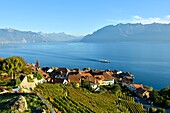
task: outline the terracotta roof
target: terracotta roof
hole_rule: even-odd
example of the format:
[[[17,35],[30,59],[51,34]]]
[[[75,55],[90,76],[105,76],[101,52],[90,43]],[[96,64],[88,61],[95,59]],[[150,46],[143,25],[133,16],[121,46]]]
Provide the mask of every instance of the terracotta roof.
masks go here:
[[[76,82],[80,83],[81,75],[79,74],[75,75],[69,75],[68,77],[68,81],[71,82]]]
[[[110,72],[105,72],[103,73],[104,79],[105,80],[113,80],[114,78],[111,74]]]
[[[92,83],[96,82],[95,81],[95,77],[91,76],[87,77],[88,81]]]
[[[94,75],[95,78],[100,80],[104,80],[105,79],[103,75]]]
[[[136,90],[140,88],[144,89],[143,85],[141,84],[133,84],[136,89]]]
[[[79,74],[82,75],[80,76],[87,77],[91,76],[93,75],[87,72],[83,72]]]
[[[43,75],[44,78],[50,77],[49,76],[47,73],[40,69],[41,70],[38,70],[39,73]]]
[[[90,70],[90,73],[93,75],[98,75],[103,74],[104,71],[102,70]]]

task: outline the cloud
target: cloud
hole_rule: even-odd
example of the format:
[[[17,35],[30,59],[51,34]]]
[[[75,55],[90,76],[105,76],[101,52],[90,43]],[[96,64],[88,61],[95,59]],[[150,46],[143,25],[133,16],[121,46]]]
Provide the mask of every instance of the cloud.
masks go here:
[[[137,16],[133,16],[133,18],[138,20],[143,19],[141,17],[136,15]]]
[[[170,15],[165,16],[161,18],[159,17],[151,17],[145,18],[135,15],[137,16],[132,16],[132,20],[130,20],[130,23],[139,23],[146,24],[155,23],[153,22],[158,23],[162,23],[166,24],[170,23]]]
[[[166,15],[168,16],[165,16],[165,19],[170,21],[170,15]]]
[[[169,24],[170,22],[170,15],[167,15],[163,17],[148,17],[146,18],[136,15],[134,16],[133,16],[128,20],[119,20],[107,19],[106,21],[113,23],[111,24],[125,23],[138,23],[147,24],[156,23]]]

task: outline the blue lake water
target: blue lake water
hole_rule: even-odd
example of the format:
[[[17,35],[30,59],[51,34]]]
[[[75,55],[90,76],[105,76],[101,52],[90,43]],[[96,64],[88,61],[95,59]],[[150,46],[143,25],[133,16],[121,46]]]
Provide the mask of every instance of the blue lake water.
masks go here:
[[[124,42],[120,43],[113,43],[104,44],[100,43],[99,44],[93,43],[42,43],[20,44],[0,44],[0,57],[20,56],[24,58],[28,63],[35,63],[37,59],[39,60],[41,67],[46,66],[66,67],[71,68],[80,68],[82,69],[86,67],[90,67],[92,69],[112,69],[112,70],[116,69],[124,71],[128,71],[132,73],[135,77],[135,83],[142,83],[149,86],[153,86],[156,89],[160,89],[167,86],[170,86],[170,43],[135,43],[131,42],[131,43]],[[106,59],[112,62],[110,63],[102,63],[97,60]]]

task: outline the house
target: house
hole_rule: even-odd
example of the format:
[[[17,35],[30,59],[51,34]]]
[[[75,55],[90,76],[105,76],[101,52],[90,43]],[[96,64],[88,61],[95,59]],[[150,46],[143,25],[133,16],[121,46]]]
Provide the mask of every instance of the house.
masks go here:
[[[102,70],[90,70],[90,74],[94,75],[92,76],[97,75],[102,75],[104,71]]]
[[[124,76],[124,73],[120,73],[122,74],[114,74],[114,78],[116,83],[122,84],[122,80]]]
[[[118,75],[124,72],[120,71],[121,70],[115,70],[114,69],[113,74],[117,74]]]
[[[68,82],[74,82],[79,83],[79,87],[80,86],[82,81],[87,80],[88,80],[90,85],[93,89],[97,89],[95,88],[99,89],[98,87],[101,85],[114,85],[114,77],[111,75],[114,74],[110,71],[102,71],[94,70],[90,72],[80,72],[77,74],[72,73],[74,72],[69,73],[68,80]]]
[[[103,76],[104,78],[102,86],[103,85],[114,85],[114,79],[113,75],[112,77],[113,73],[109,71],[105,72],[103,72]]]
[[[104,78],[105,79],[103,75],[94,75],[95,81],[94,82],[99,84],[100,85],[104,84],[103,83]]]
[[[68,77],[68,81],[69,83],[74,82],[81,84],[81,74],[77,74],[73,75],[69,75]]]
[[[90,73],[86,72],[80,72],[77,74],[69,74],[68,78],[68,82],[71,82],[69,83],[74,82],[79,84],[79,86],[81,86],[81,82],[85,80],[88,80],[90,84],[91,83],[94,83],[95,81],[95,79]],[[72,72],[71,71],[71,73],[72,73]]]
[[[122,80],[122,86],[130,87],[128,86],[132,84],[133,84],[134,80],[134,76],[129,72],[125,72],[127,73],[124,73]]]
[[[47,71],[47,73],[50,73],[54,70],[50,68],[49,68]]]
[[[44,77],[42,78],[46,78],[45,79],[49,77],[49,74],[45,72],[41,69],[39,69],[38,72],[39,73]]]
[[[57,68],[59,69],[54,69],[50,74],[49,72],[50,78],[49,77],[48,82],[53,83],[64,83],[62,82],[68,79],[68,77],[69,69],[65,68]]]
[[[130,84],[128,88],[129,90],[136,93],[136,95],[137,95],[142,98],[147,97],[145,98],[149,98],[149,93],[144,87],[142,84]]]
[[[142,84],[130,84],[128,88],[130,91],[135,92],[136,92],[137,89],[142,88],[143,89],[144,88]]]
[[[140,97],[143,98],[149,98],[150,97],[149,93],[146,89],[140,88],[136,90],[136,94]]]
[[[71,69],[68,74],[68,76],[76,75],[80,73],[81,73],[80,69]]]
[[[35,88],[38,83],[38,82],[37,78],[33,78],[33,75],[29,74],[31,75],[23,76],[22,79],[23,77],[22,81],[19,86],[21,87],[19,88],[33,89]],[[29,79],[32,79],[32,81],[27,80]]]
[[[54,69],[50,74],[51,78],[57,78],[68,79],[68,77],[69,69],[65,68],[57,68],[59,69]]]

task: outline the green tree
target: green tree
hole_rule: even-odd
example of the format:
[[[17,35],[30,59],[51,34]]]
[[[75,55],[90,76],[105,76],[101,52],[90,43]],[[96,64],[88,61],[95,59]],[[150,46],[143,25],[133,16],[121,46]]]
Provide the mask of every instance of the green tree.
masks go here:
[[[37,72],[35,74],[34,72],[34,77],[35,77],[39,80],[41,80],[43,76],[41,76],[43,75]]]
[[[8,58],[7,57],[4,61],[3,59],[2,67],[1,65],[2,70],[8,72],[8,73],[11,77],[11,79],[16,78],[16,75],[23,70],[24,67],[25,69],[26,63],[23,58],[17,56],[13,56]]]
[[[83,88],[90,89],[90,84],[88,80],[83,80],[81,84]]]
[[[167,106],[165,107],[170,107],[170,100],[166,100],[165,105]]]
[[[153,91],[153,87],[151,86],[143,86],[149,91]]]
[[[115,84],[112,88],[111,91],[112,93],[117,94],[121,92],[121,88],[119,84]]]
[[[157,113],[166,113],[166,110],[161,108],[158,108],[156,112]]]
[[[4,58],[0,58],[0,69],[2,65],[2,64],[4,60]]]

